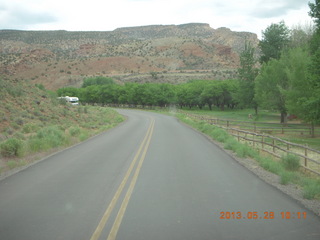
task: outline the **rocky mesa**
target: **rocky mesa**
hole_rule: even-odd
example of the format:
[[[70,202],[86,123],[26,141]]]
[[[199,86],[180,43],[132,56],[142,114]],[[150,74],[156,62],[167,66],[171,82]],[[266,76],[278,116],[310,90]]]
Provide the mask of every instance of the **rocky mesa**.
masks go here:
[[[209,24],[199,23],[191,23],[179,25],[157,25],[136,27],[120,28],[113,31],[97,32],[44,31],[0,30],[0,75],[14,80],[29,79],[36,83],[42,83],[46,88],[54,90],[66,86],[80,86],[84,78],[91,76],[110,76],[120,83],[129,81],[140,82],[164,82],[177,83],[193,79],[224,79],[236,77],[240,53],[243,49],[246,41],[251,42],[256,47],[259,41],[256,34],[245,32],[234,32],[227,28],[212,29]]]

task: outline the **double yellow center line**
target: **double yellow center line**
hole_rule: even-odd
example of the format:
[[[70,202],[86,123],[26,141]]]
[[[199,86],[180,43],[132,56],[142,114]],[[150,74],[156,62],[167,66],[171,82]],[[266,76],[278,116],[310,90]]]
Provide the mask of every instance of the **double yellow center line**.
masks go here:
[[[107,240],[113,240],[115,239],[121,223],[132,193],[138,177],[141,168],[151,141],[152,134],[154,129],[155,120],[151,118],[151,122],[148,129],[146,134],[135,156],[126,173],[113,198],[105,212],[95,231],[90,239],[91,240],[98,240],[112,212],[119,199],[120,196],[135,166],[138,159],[139,159],[138,164],[131,181],[129,187],[123,200],[115,220],[111,229],[108,236]]]

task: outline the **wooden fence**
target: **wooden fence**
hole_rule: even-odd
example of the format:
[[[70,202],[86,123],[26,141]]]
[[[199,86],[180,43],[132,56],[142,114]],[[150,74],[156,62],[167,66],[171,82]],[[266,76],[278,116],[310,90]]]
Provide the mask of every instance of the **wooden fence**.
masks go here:
[[[230,121],[229,124],[220,119],[214,119],[204,118],[203,116],[195,115],[196,114],[183,113],[192,118],[203,120],[213,125],[215,125],[225,129],[233,136],[239,141],[243,141],[247,143],[253,147],[268,153],[280,159],[284,154],[291,154],[299,157],[302,168],[318,175],[320,175],[320,151],[311,148],[303,145],[292,143],[270,135],[264,133],[252,132],[245,130],[237,128],[231,127]]]
[[[192,114],[193,116],[197,116],[202,119],[212,124],[218,125],[220,126],[240,128],[240,129],[245,130],[252,131],[257,133],[278,134],[312,135],[312,127],[304,124],[294,123],[272,123],[264,122],[246,121],[232,120],[228,119],[212,118]],[[314,132],[316,134],[320,134],[320,129],[315,127]]]

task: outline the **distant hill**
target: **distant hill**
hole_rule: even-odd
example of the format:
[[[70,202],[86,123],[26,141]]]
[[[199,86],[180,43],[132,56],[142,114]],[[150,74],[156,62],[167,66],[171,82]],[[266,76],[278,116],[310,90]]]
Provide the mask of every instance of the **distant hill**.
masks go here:
[[[244,41],[250,41],[255,47],[258,43],[257,35],[249,32],[234,32],[227,28],[212,29],[208,24],[198,23],[177,25],[159,25],[136,27],[120,28],[113,31],[97,32],[42,31],[0,30],[0,75],[17,80],[24,79],[31,79],[36,83],[40,83],[49,89],[55,89],[65,86],[80,86],[85,77],[98,75],[111,76],[118,82],[132,81],[137,82],[145,82],[152,81],[177,83],[193,79],[223,79],[236,77],[237,69],[239,65],[239,54],[244,47]]]

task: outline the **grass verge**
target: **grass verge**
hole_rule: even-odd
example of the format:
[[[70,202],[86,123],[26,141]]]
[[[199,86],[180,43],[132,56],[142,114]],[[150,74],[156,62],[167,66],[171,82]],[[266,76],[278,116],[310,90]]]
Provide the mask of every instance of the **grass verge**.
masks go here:
[[[256,160],[259,164],[264,169],[280,176],[280,184],[287,184],[291,183],[299,185],[303,188],[303,197],[307,199],[315,199],[320,200],[320,180],[311,178],[298,171],[299,167],[299,164],[296,158],[290,155],[284,156],[281,161],[276,161],[269,157],[261,156],[258,151],[252,148],[246,144],[239,142],[225,130],[200,120],[195,120],[190,118],[183,114],[176,114],[175,116],[179,118],[183,122],[205,134],[215,140],[224,144],[224,148],[233,151],[238,157],[243,158],[249,157]]]

